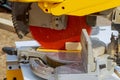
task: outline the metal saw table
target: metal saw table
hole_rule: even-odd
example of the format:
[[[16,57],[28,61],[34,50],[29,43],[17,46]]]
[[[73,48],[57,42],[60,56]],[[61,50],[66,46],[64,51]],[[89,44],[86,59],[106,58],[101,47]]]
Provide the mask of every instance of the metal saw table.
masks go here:
[[[114,32],[116,34],[118,33],[115,31],[111,31],[111,27],[107,26],[109,27],[104,26],[106,27],[100,27],[100,32],[96,35],[92,35],[91,37],[99,38],[99,39],[103,41],[107,44],[110,42],[109,38],[110,40],[109,36],[110,37],[112,32]],[[23,76],[24,80],[45,80],[41,78],[40,78],[33,74],[30,68],[29,64],[20,64]],[[28,46],[41,46],[35,41],[25,41],[21,42],[16,42],[16,47],[26,46],[30,45]],[[16,57],[14,56],[8,56],[8,58],[6,59],[12,60],[12,59],[16,60],[17,59],[17,55]],[[113,74],[114,77],[116,77],[116,79],[120,80],[120,78],[117,78],[119,77],[115,75],[117,74]],[[106,37],[107,35],[107,39]],[[103,35],[105,36],[102,36]]]

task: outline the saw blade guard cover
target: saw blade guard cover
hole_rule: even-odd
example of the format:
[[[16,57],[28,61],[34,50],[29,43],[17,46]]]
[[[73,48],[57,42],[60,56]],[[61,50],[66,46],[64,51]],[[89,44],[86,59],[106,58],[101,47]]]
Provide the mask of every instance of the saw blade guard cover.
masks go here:
[[[116,7],[120,6],[120,1],[118,0],[96,0],[92,1],[88,0],[78,0],[80,1],[76,0],[72,1],[74,0],[11,0],[9,1],[18,2],[30,2],[28,3],[33,2],[38,2],[38,4],[43,11],[47,13],[52,13],[54,15],[64,15],[62,14],[67,15],[71,15],[80,16],[87,15],[93,13],[99,12],[102,11]]]

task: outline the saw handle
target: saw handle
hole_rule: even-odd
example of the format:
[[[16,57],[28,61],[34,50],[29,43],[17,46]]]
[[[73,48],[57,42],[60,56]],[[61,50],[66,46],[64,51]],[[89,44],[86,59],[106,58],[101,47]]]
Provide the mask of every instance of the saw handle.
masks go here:
[[[9,55],[17,55],[17,51],[16,48],[10,47],[4,47],[3,46],[2,51],[8,54]]]

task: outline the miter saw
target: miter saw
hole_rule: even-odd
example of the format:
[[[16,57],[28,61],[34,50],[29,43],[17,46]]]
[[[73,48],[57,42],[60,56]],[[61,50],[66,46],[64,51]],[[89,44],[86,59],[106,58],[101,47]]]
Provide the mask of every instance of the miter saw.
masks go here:
[[[35,49],[27,48],[21,48],[17,49],[18,61],[18,63],[28,64],[29,62],[32,71],[34,74],[42,78],[50,80],[111,80],[118,80],[111,75],[115,72],[114,71],[115,63],[119,64],[119,59],[118,54],[116,58],[116,52],[112,53],[108,51],[106,52],[105,53],[106,46],[103,42],[96,39],[94,40],[89,38],[88,33],[90,36],[91,30],[91,26],[96,26],[96,20],[97,20],[96,16],[102,16],[108,18],[111,22],[112,20],[112,25],[116,28],[119,26],[120,22],[120,1],[112,0],[93,1],[83,0],[78,1],[66,0],[10,0],[12,3],[12,14],[13,22],[16,32],[17,33],[19,38],[23,38],[23,36],[27,35],[28,32],[31,32],[33,36],[41,45],[40,49],[37,52]],[[66,42],[81,42],[82,48],[83,49],[75,50],[73,46],[70,50],[66,50],[65,46]],[[120,38],[114,40],[116,45],[116,41],[119,42],[118,39]],[[113,40],[114,39],[111,39],[111,44]],[[108,48],[108,50],[112,47]],[[53,50],[57,50],[57,52],[55,51]],[[85,28],[84,30],[82,29]]]

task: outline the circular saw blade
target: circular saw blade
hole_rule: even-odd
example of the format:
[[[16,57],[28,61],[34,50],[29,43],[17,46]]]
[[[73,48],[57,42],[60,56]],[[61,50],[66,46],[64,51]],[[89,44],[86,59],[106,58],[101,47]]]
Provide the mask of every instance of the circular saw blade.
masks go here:
[[[80,37],[82,29],[84,28],[88,31],[89,35],[91,31],[91,27],[87,25],[86,21],[86,17],[84,16],[85,17],[72,16],[68,16],[67,28],[64,30],[56,30],[45,28],[34,26],[30,26],[30,30],[32,34],[35,39],[36,40],[41,44],[43,48],[50,49],[65,49],[65,42],[78,42],[80,41]]]

